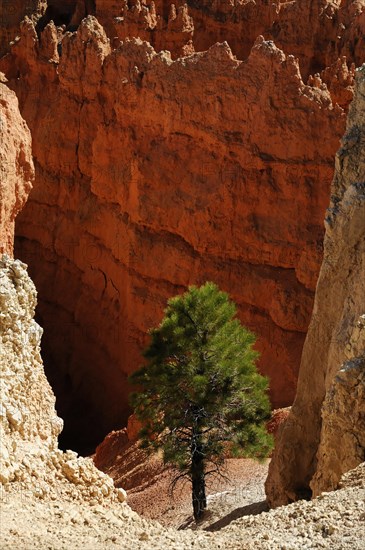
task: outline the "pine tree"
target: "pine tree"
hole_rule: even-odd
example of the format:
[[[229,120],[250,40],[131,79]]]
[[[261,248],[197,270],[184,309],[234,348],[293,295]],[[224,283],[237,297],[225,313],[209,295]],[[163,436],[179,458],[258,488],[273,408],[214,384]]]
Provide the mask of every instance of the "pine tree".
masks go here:
[[[255,341],[254,334],[241,325],[236,316],[237,311],[234,303],[214,283],[207,283],[199,288],[193,286],[185,293],[169,300],[165,315],[160,325],[151,331],[151,342],[144,355],[148,363],[131,376],[129,381],[140,390],[131,394],[131,403],[143,427],[140,434],[143,447],[152,451],[162,448],[164,462],[178,468],[180,472],[176,479],[185,476],[191,481],[194,517],[198,521],[207,505],[205,484],[207,476],[219,470],[224,461],[224,455],[228,444],[231,453],[237,456],[247,456],[261,459],[268,456],[273,443],[266,430],[265,423],[270,413],[270,406],[267,394],[268,380],[257,372],[255,364],[258,354],[253,348]]]

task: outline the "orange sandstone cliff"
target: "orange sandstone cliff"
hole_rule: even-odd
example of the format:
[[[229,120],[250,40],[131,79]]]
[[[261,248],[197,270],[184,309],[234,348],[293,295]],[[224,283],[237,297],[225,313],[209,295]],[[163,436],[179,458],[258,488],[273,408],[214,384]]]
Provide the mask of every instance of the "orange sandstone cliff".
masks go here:
[[[365,17],[365,0],[295,0],[288,2],[277,0],[167,0],[48,0],[48,8],[40,26],[52,19],[58,24],[65,24],[68,30],[73,30],[85,15],[95,15],[104,27],[109,38],[114,43],[127,38],[138,37],[149,42],[157,50],[169,50],[174,58],[208,49],[213,43],[228,41],[234,55],[241,59],[247,58],[257,36],[261,34],[272,40],[286,53],[292,54],[299,58],[302,73],[306,79],[309,75],[329,68],[343,55],[358,66],[363,60]]]
[[[163,3],[131,5],[102,0],[95,2],[51,2],[36,26],[28,17],[22,24],[10,52],[0,63],[20,101],[21,112],[32,132],[36,178],[33,192],[17,223],[16,253],[27,263],[39,292],[38,320],[46,328],[42,347],[48,377],[56,393],[58,410],[65,421],[63,444],[80,448],[97,443],[107,431],[124,423],[128,415],[126,375],[139,366],[147,330],[160,320],[167,298],[192,284],[214,279],[238,303],[241,320],[257,333],[261,354],[260,369],[271,377],[271,400],[276,407],[290,404],[294,396],[300,356],[313,304],[313,296],[322,255],[323,217],[328,202],[334,155],[345,126],[345,110],[352,96],[353,71],[361,56],[362,2],[335,3],[295,2],[284,4],[238,2],[233,15],[231,6],[220,1],[218,8]],[[305,25],[297,25],[298,15],[310,13],[311,30],[316,20],[316,41]],[[141,33],[140,21],[151,20],[155,9],[156,26]],[[331,44],[330,50],[318,60],[320,39]],[[337,31],[344,16],[348,23],[342,34]],[[151,41],[155,48],[138,38],[127,38],[136,34]],[[308,85],[302,80],[312,72]]]
[[[4,253],[13,255],[15,217],[24,205],[31,189],[34,176],[34,169],[31,148],[31,137],[29,129],[19,113],[18,101],[14,92],[9,89],[4,83],[5,77],[0,73],[0,255]]]

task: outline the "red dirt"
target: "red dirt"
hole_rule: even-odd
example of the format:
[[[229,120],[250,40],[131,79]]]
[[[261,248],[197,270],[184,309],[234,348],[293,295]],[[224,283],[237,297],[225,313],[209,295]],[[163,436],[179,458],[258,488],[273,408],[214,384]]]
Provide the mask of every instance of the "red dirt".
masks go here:
[[[112,477],[116,486],[124,488],[127,492],[129,505],[143,517],[156,519],[164,525],[179,528],[194,527],[194,522],[192,518],[191,489],[188,481],[180,481],[171,495],[171,484],[176,474],[175,470],[164,466],[159,455],[148,456],[145,451],[140,450],[138,442],[129,442],[125,429],[108,435],[103,442],[96,450],[94,460],[97,467]],[[231,520],[246,514],[259,512],[267,509],[264,492],[264,481],[267,474],[268,460],[263,465],[249,459],[228,459],[223,470],[224,478],[215,477],[209,478],[207,483],[208,509],[199,527],[212,528],[219,518],[222,523]]]

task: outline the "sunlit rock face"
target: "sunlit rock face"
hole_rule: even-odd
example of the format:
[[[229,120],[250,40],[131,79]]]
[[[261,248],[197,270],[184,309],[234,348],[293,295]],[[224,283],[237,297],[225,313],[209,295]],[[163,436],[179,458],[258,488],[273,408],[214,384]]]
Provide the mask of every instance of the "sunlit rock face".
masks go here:
[[[6,79],[0,72],[0,254],[5,253],[13,255],[14,233],[15,218],[27,199],[32,186],[32,182],[34,178],[34,168],[31,150],[31,134],[19,111],[17,96],[5,84]]]
[[[302,355],[297,395],[289,416],[283,427],[270,467],[266,488],[268,499],[271,505],[282,505],[306,495],[315,495],[336,488],[342,474],[365,460],[365,315],[365,124],[365,64],[358,72],[355,96],[350,109],[346,133],[336,157],[336,170],[332,186],[331,202],[326,217],[326,234],[324,244],[324,257],[318,281],[313,313]]]

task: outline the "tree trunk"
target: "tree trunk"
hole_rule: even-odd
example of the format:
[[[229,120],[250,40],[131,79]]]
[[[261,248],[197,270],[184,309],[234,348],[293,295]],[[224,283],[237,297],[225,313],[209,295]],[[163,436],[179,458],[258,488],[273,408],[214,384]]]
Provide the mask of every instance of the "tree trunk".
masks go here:
[[[202,451],[202,446],[199,441],[195,446],[194,450],[192,450],[192,464],[191,468],[192,490],[192,499],[194,516],[195,520],[199,520],[202,516],[203,512],[206,508],[207,505],[205,489],[204,455]]]

